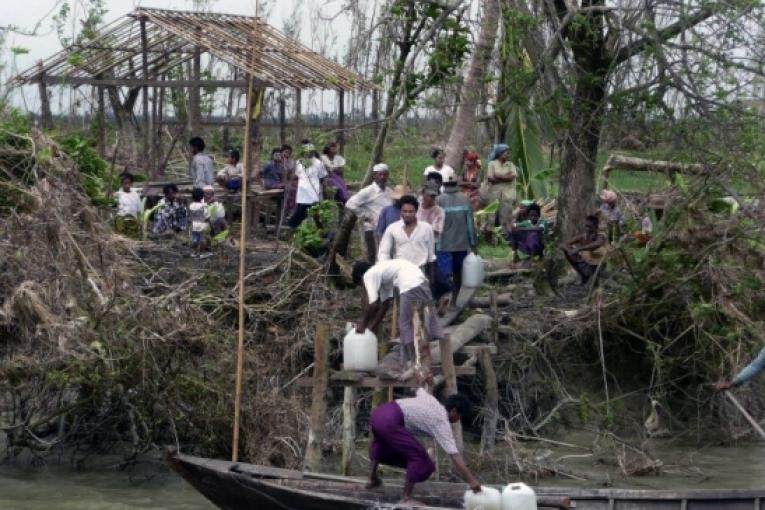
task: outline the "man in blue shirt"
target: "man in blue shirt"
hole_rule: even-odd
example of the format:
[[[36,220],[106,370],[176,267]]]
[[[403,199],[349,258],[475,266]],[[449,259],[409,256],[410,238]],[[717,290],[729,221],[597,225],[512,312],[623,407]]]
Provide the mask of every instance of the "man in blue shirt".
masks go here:
[[[263,184],[265,189],[284,189],[284,178],[285,170],[282,161],[282,149],[278,147],[272,150],[271,155],[272,159],[266,164],[261,173]]]
[[[376,242],[378,245],[387,227],[401,219],[401,211],[399,199],[408,193],[408,189],[402,185],[396,185],[388,196],[394,203],[383,208],[380,212],[375,230],[375,234]]]

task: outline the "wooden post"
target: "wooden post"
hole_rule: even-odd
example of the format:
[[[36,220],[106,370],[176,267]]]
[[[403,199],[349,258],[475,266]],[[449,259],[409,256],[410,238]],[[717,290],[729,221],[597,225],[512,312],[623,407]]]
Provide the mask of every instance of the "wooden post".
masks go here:
[[[344,397],[342,409],[343,414],[341,474],[346,476],[350,475],[350,469],[355,447],[355,419],[356,415],[355,410],[355,388],[348,386],[344,388]]]
[[[278,104],[279,126],[279,134],[280,146],[286,144],[287,137],[286,132],[286,102],[283,96],[278,100]]]
[[[730,392],[731,391],[726,391],[725,394],[728,399],[737,409],[762,439],[765,439],[765,431],[759,424],[746,410],[743,406]]]
[[[340,89],[338,92],[339,109],[338,112],[338,134],[337,139],[339,152],[342,156],[344,154],[345,140],[345,95],[344,90]]]
[[[198,46],[194,48],[194,53],[192,63],[192,77],[193,83],[189,88],[189,125],[192,136],[199,136],[201,125],[201,93],[199,83],[201,79],[201,51]]]
[[[497,422],[499,414],[498,405],[499,400],[498,395],[498,383],[492,360],[490,349],[483,349],[480,353],[480,363],[483,371],[484,379],[484,417],[482,431],[480,452],[483,454],[493,449],[496,440]]]
[[[449,395],[457,393],[456,369],[454,365],[453,354],[450,340],[442,337],[439,341],[439,347],[441,362],[442,374],[444,378],[447,391]],[[462,449],[462,430],[460,422],[452,424],[452,427],[458,448]]]
[[[398,336],[397,325],[399,300],[394,296],[391,314],[390,338],[390,342],[378,342],[378,359],[381,360],[389,353],[389,345],[391,345],[393,340]],[[372,407],[374,408],[386,401],[392,401],[392,389],[394,388],[390,387],[387,390],[383,389],[377,389],[373,391],[372,400]]]
[[[326,412],[326,394],[328,382],[329,327],[325,324],[319,324],[317,328],[314,350],[314,359],[312,399],[308,441],[305,459],[305,469],[314,471],[318,470],[321,459],[321,445],[324,435],[324,424]]]
[[[301,142],[303,138],[302,110],[302,94],[301,89],[297,88],[295,90],[295,115],[293,125],[294,123],[294,141],[296,145]]]
[[[499,315],[498,310],[497,295],[495,290],[492,290],[490,294],[490,304],[492,316],[492,342],[496,345],[498,344],[499,330]]]
[[[379,112],[380,94],[378,89],[374,89],[372,93],[371,119],[374,123],[373,126],[373,135],[375,139],[380,129],[379,116]]]
[[[97,116],[97,122],[98,126],[96,135],[97,137],[97,149],[100,157],[105,159],[106,151],[106,142],[105,138],[106,130],[105,114],[104,93],[104,86],[99,86],[96,88],[97,92],[97,103],[98,107]]]
[[[41,105],[41,124],[43,129],[53,129],[53,120],[50,105],[50,100],[48,96],[46,83],[45,82],[45,75],[44,71],[41,71],[38,84],[38,89]],[[42,67],[41,62],[39,67]]]
[[[143,144],[144,157],[148,157],[148,161],[144,160],[144,163],[150,166],[148,175],[154,178],[156,171],[154,167],[151,155],[152,155],[151,136],[152,128],[150,124],[149,113],[149,89],[146,84],[142,88]],[[145,80],[149,80],[148,55],[148,45],[145,19],[140,19],[140,33],[142,53],[142,73]]]

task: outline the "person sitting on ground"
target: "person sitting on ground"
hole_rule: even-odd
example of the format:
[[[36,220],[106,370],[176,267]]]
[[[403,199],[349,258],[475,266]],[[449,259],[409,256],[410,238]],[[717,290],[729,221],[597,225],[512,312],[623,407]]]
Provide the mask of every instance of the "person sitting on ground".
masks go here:
[[[510,161],[510,147],[505,144],[498,144],[493,147],[490,157],[490,162],[484,179],[488,190],[488,201],[498,201],[499,207],[493,220],[488,223],[490,228],[500,226],[504,229],[511,223],[516,199],[516,180],[518,172],[514,164]]]
[[[314,146],[310,141],[304,140],[301,147],[302,151],[302,161],[297,162],[295,173],[298,179],[298,183],[296,199],[296,208],[294,213],[287,223],[292,230],[297,229],[306,218],[311,207],[322,200],[323,196],[323,183],[326,176],[327,172],[319,157],[319,155]]]
[[[115,231],[118,233],[134,239],[139,238],[140,225],[138,219],[142,208],[140,195],[136,191],[132,189],[134,178],[132,174],[128,172],[124,172],[120,175],[121,189],[116,192],[117,206],[117,214],[115,218]]]
[[[285,190],[285,198],[286,202],[284,212],[285,216],[291,216],[294,212],[296,208],[296,201],[298,181],[296,174],[296,160],[292,157],[293,151],[292,147],[287,144],[282,144],[282,162],[285,174],[284,178]]]
[[[765,347],[763,347],[756,358],[736,375],[734,379],[730,381],[723,381],[717,384],[716,387],[717,391],[726,391],[742,385],[752,379],[765,369]]]
[[[349,198],[345,205],[346,209],[360,218],[363,223],[364,236],[369,264],[373,264],[376,259],[377,247],[375,236],[375,231],[380,213],[384,208],[392,203],[390,196],[392,189],[387,184],[389,173],[389,167],[383,163],[379,163],[373,166],[373,182]]]
[[[599,212],[603,217],[605,223],[604,228],[609,242],[613,242],[619,239],[623,230],[624,222],[623,214],[617,204],[617,194],[611,190],[603,189],[599,196],[601,203]]]
[[[459,184],[462,191],[469,199],[474,212],[480,208],[480,193],[479,191],[482,179],[481,172],[481,161],[477,153],[471,150],[464,150],[464,169]]]
[[[599,222],[597,217],[593,215],[588,215],[585,220],[585,232],[574,237],[564,242],[561,248],[566,258],[579,275],[581,279],[581,284],[585,285],[596,272],[598,268],[603,262],[607,253],[608,247],[607,238],[599,230]]]
[[[402,367],[415,361],[413,315],[413,307],[424,307],[430,310],[427,321],[422,316],[423,322],[427,322],[428,331],[431,341],[442,339],[444,334],[433,306],[433,300],[428,280],[423,272],[416,264],[404,259],[391,259],[377,262],[374,266],[366,262],[355,262],[352,271],[353,284],[357,286],[363,283],[366,292],[367,304],[364,313],[356,326],[356,331],[361,335],[366,329],[375,330],[383,320],[393,300],[394,288],[398,288],[400,303],[398,317],[398,322],[401,345]]]
[[[200,188],[194,188],[192,191],[192,201],[189,207],[189,216],[191,223],[191,246],[194,251],[191,257],[197,257],[202,256],[202,253],[207,251],[208,246],[207,237],[207,233],[209,229],[209,211],[204,201],[204,191]]]
[[[204,186],[213,184],[213,160],[204,152],[205,148],[205,143],[203,139],[199,137],[194,137],[189,140],[189,145],[192,156],[189,163],[189,174],[192,180],[193,187],[202,189]]]
[[[203,189],[204,202],[207,208],[208,221],[210,222],[212,235],[214,236],[226,229],[228,226],[226,219],[226,213],[224,204],[216,197],[214,186],[205,186]]]
[[[437,148],[432,151],[433,164],[428,166],[424,171],[423,174],[427,179],[432,173],[439,174],[443,174],[444,170],[447,169],[453,172],[454,171],[452,167],[445,164],[445,153],[441,148]]]
[[[414,398],[405,398],[382,404],[373,410],[368,421],[373,438],[369,445],[370,468],[368,490],[381,486],[382,482],[378,474],[378,466],[382,464],[398,467],[406,470],[405,481],[402,492],[402,504],[418,504],[413,498],[414,484],[426,481],[435,470],[434,464],[423,445],[416,439],[416,435],[424,436],[433,438],[450,458],[457,473],[470,487],[473,492],[477,493],[481,491],[480,481],[467,467],[464,458],[457,447],[450,424],[459,422],[462,417],[468,417],[471,412],[470,402],[463,396],[458,394],[451,394],[443,405],[423,388],[417,388]]]
[[[282,159],[282,147],[277,147],[272,149],[271,154],[271,159],[264,167],[261,173],[264,188],[268,190],[273,189],[284,189],[285,185],[285,170]]]
[[[377,260],[382,261],[398,258],[408,260],[421,268],[428,277],[429,281],[433,282],[435,278],[435,240],[432,227],[427,223],[417,221],[417,213],[419,204],[415,196],[405,195],[398,200],[400,207],[400,220],[391,224],[385,231],[380,241]]]
[[[446,170],[442,172],[444,193],[437,198],[437,204],[445,211],[445,215],[443,231],[440,237],[437,254],[438,269],[445,280],[449,282],[452,292],[452,304],[455,304],[462,282],[462,268],[463,262],[469,251],[476,251],[477,242],[473,212],[468,198],[460,192],[453,170]]]
[[[544,239],[549,230],[549,225],[541,216],[541,210],[538,204],[532,203],[524,207],[525,213],[525,219],[513,223],[508,236],[511,242],[515,261],[519,258],[518,252],[520,251],[525,256],[542,258],[544,250]]]
[[[331,142],[324,147],[321,159],[328,173],[327,181],[327,185],[333,187],[335,190],[334,200],[339,204],[344,205],[350,197],[350,192],[344,178],[345,159],[338,153],[338,146],[336,142]]]
[[[388,197],[394,202],[383,208],[380,212],[375,230],[375,239],[378,244],[387,228],[394,223],[401,219],[401,214],[400,199],[405,195],[409,193],[409,189],[403,185],[396,185]]]
[[[178,187],[173,183],[168,183],[163,188],[163,192],[164,198],[160,200],[156,209],[153,233],[157,235],[179,233],[187,230],[187,219],[188,213],[185,205],[182,200],[178,197]]]
[[[421,203],[417,213],[417,220],[430,224],[433,230],[436,242],[438,241],[443,230],[445,214],[442,208],[436,204],[436,200],[439,195],[439,187],[435,187],[431,185],[425,185],[422,190],[421,197]]]
[[[219,171],[216,177],[216,181],[221,186],[231,191],[237,191],[241,189],[243,169],[243,165],[240,161],[240,153],[237,149],[231,148],[227,151],[227,165]]]

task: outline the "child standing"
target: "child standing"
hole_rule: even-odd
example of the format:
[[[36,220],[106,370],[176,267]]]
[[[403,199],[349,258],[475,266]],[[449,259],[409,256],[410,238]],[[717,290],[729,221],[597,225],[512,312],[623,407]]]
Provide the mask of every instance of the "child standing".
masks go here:
[[[194,251],[191,257],[200,257],[203,250],[207,251],[207,243],[206,234],[209,229],[209,212],[207,207],[203,200],[204,196],[204,191],[200,188],[194,188],[192,192],[192,201],[189,207],[189,214],[191,222],[191,246]]]
[[[189,145],[192,156],[189,168],[189,174],[193,182],[193,186],[200,189],[207,185],[211,185],[213,181],[213,164],[212,160],[208,155],[204,153],[205,147],[205,143],[203,139],[199,137],[194,137],[189,140]]]
[[[624,224],[624,219],[623,214],[617,204],[617,194],[613,191],[605,189],[600,192],[599,197],[601,201],[601,205],[599,211],[605,222],[604,229],[609,242],[614,242],[620,238]]]
[[[139,226],[138,217],[141,212],[141,200],[140,195],[135,191],[131,189],[135,178],[129,172],[125,172],[120,175],[121,189],[116,192],[118,210],[115,220],[115,231],[120,234],[136,239],[139,237]]]

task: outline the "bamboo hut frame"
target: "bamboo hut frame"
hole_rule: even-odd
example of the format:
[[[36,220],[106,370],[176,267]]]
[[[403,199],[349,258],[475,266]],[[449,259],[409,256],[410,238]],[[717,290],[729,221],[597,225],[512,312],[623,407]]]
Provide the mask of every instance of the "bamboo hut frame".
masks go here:
[[[338,132],[342,153],[345,124],[345,92],[356,90],[378,90],[376,85],[282,34],[261,18],[251,16],[143,8],[138,8],[127,15],[103,27],[94,39],[84,42],[77,42],[15,76],[10,83],[16,85],[38,85],[41,101],[43,124],[50,123],[52,118],[46,88],[51,85],[95,86],[101,99],[105,87],[124,87],[142,90],[142,131],[146,154],[150,154],[158,127],[166,121],[156,107],[149,108],[149,89],[160,92],[169,88],[189,88],[189,124],[192,133],[198,132],[202,124],[200,109],[200,95],[203,88],[247,88],[250,77],[258,88],[294,89],[296,121],[296,131],[300,131],[300,93],[303,89],[336,90],[338,95]],[[204,54],[235,67],[241,79],[203,79],[200,75],[200,58]],[[174,79],[173,71],[191,60],[192,76],[187,79]],[[98,119],[103,119],[103,100],[99,99]],[[287,120],[280,115],[280,130],[284,129]],[[206,122],[206,124],[232,124],[229,120],[222,122]],[[255,50],[259,58],[252,58]]]

